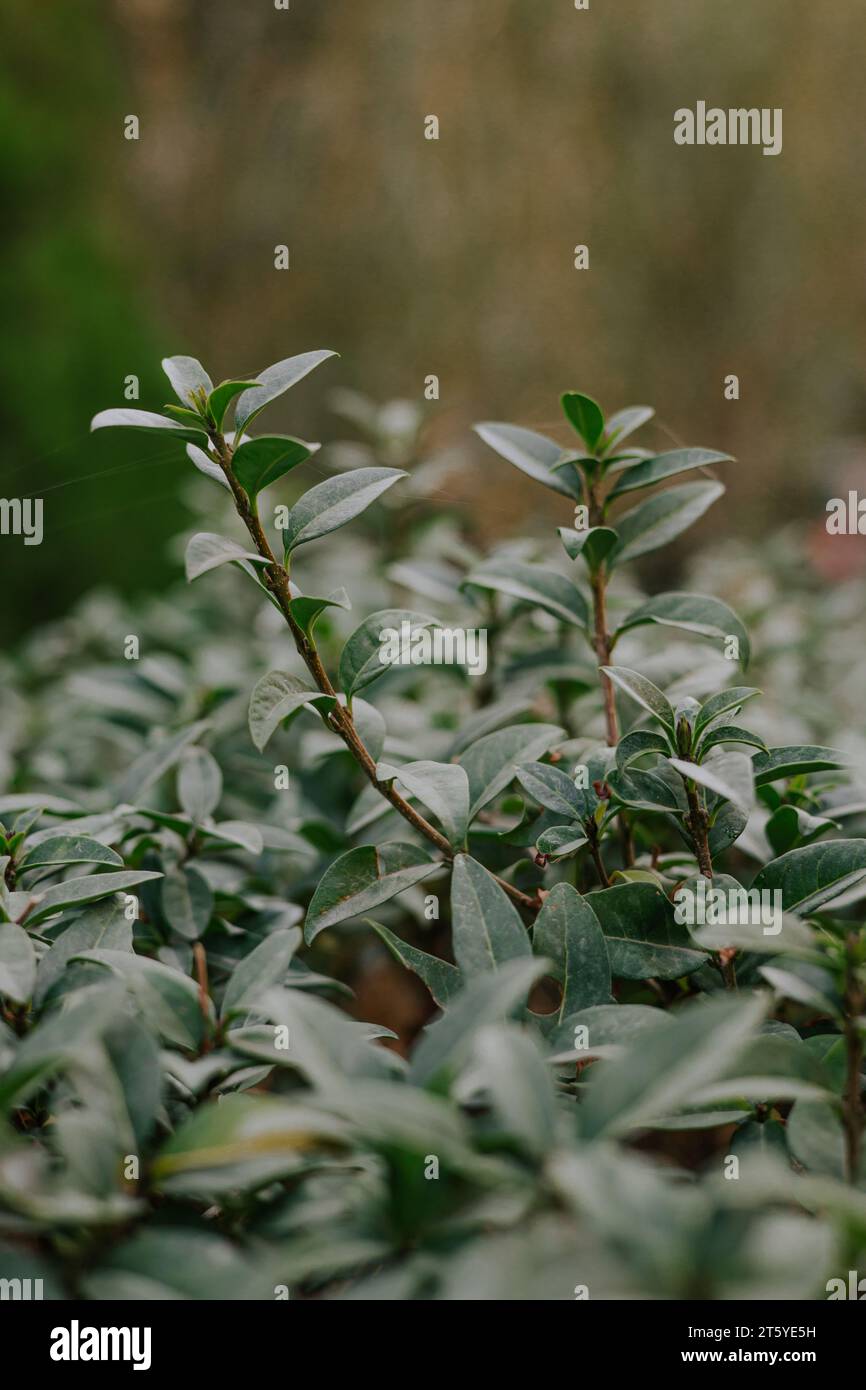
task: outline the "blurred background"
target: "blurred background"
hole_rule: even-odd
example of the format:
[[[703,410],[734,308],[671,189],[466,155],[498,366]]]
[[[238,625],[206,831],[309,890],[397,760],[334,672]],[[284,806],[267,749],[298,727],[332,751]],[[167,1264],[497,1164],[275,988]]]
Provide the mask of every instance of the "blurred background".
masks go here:
[[[803,563],[821,583],[862,574],[864,541],[825,546],[825,501],[866,483],[866,406],[864,153],[866,9],[853,3],[817,7],[811,0],[751,0],[747,9],[710,0],[593,0],[587,13],[568,0],[478,0],[470,6],[420,0],[291,0],[288,11],[262,0],[81,0],[71,6],[6,0],[0,78],[0,165],[6,196],[0,279],[7,328],[0,341],[0,493],[45,498],[45,540],[39,548],[2,536],[2,639],[13,641],[99,583],[139,597],[157,593],[181,573],[180,550],[168,542],[192,520],[183,494],[191,466],[179,451],[139,435],[87,434],[93,412],[123,402],[124,378],[140,377],[142,407],[158,409],[168,397],[158,360],[166,353],[201,357],[214,379],[244,376],[299,351],[326,346],[342,353],[272,409],[268,426],[328,442],[347,432],[332,410],[337,387],[422,403],[425,376],[440,377],[440,400],[425,405],[424,449],[452,451],[440,501],[467,505],[482,542],[562,520],[562,503],[521,477],[469,435],[473,420],[498,417],[560,435],[558,393],[582,389],[611,410],[628,403],[654,404],[659,418],[641,444],[711,446],[737,455],[724,501],[643,577],[671,588],[681,581],[682,549],[732,541],[749,551],[783,523],[801,521]],[[758,148],[683,148],[673,145],[673,111],[702,99],[712,105],[784,108],[784,153],[765,159]],[[291,270],[274,270],[274,246],[289,246]],[[574,270],[575,244],[589,245],[590,269]],[[724,399],[724,377],[739,376],[740,400]],[[440,140],[424,139],[425,116],[439,117]],[[124,119],[139,117],[140,139],[124,139]]]

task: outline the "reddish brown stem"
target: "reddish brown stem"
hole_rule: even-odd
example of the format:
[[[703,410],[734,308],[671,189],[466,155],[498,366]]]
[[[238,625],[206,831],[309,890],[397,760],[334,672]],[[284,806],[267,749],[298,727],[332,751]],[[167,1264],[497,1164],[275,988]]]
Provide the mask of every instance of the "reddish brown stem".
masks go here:
[[[685,823],[691,837],[693,846],[701,873],[712,882],[713,876],[712,858],[709,844],[709,819],[695,784],[689,779],[683,778],[689,810]],[[730,989],[737,989],[735,951],[721,951],[719,955],[719,965],[726,987]]]
[[[606,587],[606,576],[602,567],[591,576],[594,619],[594,647],[599,668],[610,665],[611,657],[611,638],[607,628]],[[619,733],[614,687],[610,679],[603,671],[599,670],[599,676],[603,699],[608,745],[612,747],[618,743]]]
[[[199,991],[198,996],[200,1009],[204,1022],[204,1028],[201,1052],[203,1054],[209,1051],[211,1046],[211,1040],[208,1033],[210,1016],[210,1001],[207,968],[207,961],[205,949],[201,941],[196,941],[193,946],[193,955]]]
[[[334,698],[335,704],[327,716],[328,725],[343,741],[371,783],[405,820],[449,859],[453,859],[455,851],[447,839],[395,789],[392,783],[379,780],[375,762],[357,730],[350,708],[340,703],[316,648],[296,621],[291,609],[291,595],[288,571],[275,557],[260,520],[247,495],[235,477],[232,466],[232,451],[221,433],[213,432],[211,436],[212,446],[232,492],[236,508],[259,554],[268,562],[263,572],[263,581],[276,601],[292,634],[297,649],[319,691]],[[502,879],[497,879],[500,885],[512,900],[527,911],[537,912],[539,903]]]

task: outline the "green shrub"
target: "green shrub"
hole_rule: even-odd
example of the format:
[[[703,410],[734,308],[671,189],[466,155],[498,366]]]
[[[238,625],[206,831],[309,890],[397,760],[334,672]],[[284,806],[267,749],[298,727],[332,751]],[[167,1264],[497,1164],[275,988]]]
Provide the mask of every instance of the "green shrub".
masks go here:
[[[858,916],[866,887],[866,840],[844,835],[863,813],[839,750],[803,743],[771,748],[740,719],[760,691],[740,683],[751,658],[747,629],[728,603],[688,591],[636,599],[621,566],[675,539],[723,493],[706,469],[732,460],[708,449],[655,453],[630,442],[653,411],[633,406],[606,419],[594,400],[572,391],[563,397],[571,448],[514,425],[479,425],[485,443],[565,500],[559,558],[527,540],[474,555],[425,496],[424,471],[382,465],[416,457],[418,418],[353,410],[368,445],[275,512],[283,552],[274,554],[262,492],[311,461],[318,446],[286,436],[248,434],[263,408],[332,354],[318,351],[216,388],[193,358],[163,364],[180,402],[161,413],[106,410],[93,425],[167,431],[232,507],[247,534],[197,533],[186,548],[187,578],[219,586],[217,599],[152,605],[134,624],[104,596],[20,655],[7,730],[0,911],[0,1276],[43,1278],[50,1297],[347,1298],[825,1297],[827,1280],[854,1267],[866,1241],[862,1132],[863,938]],[[371,952],[420,978],[436,1016],[406,1051],[391,1029],[359,1018],[345,979],[363,983]],[[468,628],[486,638],[486,670],[426,664],[431,651],[455,651]],[[706,642],[713,660],[683,677],[672,657],[674,635]],[[385,660],[386,633],[408,633],[425,662]],[[264,616],[252,612],[221,567],[243,572]],[[394,586],[448,615],[396,605]],[[353,521],[365,534],[352,550],[334,533]],[[406,512],[390,506],[402,483],[413,490]],[[391,507],[385,533],[369,506]]]

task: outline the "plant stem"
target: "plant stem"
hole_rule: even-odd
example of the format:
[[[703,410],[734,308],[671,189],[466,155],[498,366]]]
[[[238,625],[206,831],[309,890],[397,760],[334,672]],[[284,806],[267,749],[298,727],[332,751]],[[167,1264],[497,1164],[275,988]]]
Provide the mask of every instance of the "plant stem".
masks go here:
[[[615,747],[619,741],[619,730],[614,685],[601,669],[611,663],[612,641],[608,628],[607,607],[606,601],[608,577],[605,563],[603,561],[595,571],[590,571],[590,582],[593,606],[594,646],[603,701],[608,747]],[[605,525],[604,506],[598,495],[596,480],[588,480],[584,487],[584,495],[588,503],[590,527]],[[636,863],[633,836],[624,815],[619,814],[618,823],[624,866],[631,867]]]
[[[859,941],[856,933],[850,933],[847,943],[846,985],[844,998],[845,1014],[844,1032],[846,1048],[846,1081],[843,1102],[843,1119],[845,1135],[846,1175],[849,1183],[856,1184],[859,1175],[862,1149],[863,1117],[861,1072],[863,1057],[863,1044],[860,1032],[859,1020],[864,1008],[864,996],[857,972],[857,961]]]
[[[206,954],[205,949],[201,941],[196,941],[193,946],[193,955],[199,992],[199,1004],[204,1022],[203,1037],[199,1055],[205,1055],[212,1047],[212,1041],[208,1034],[209,1024],[209,1012],[210,1002]]]
[[[594,645],[604,706],[607,742],[610,747],[615,747],[619,740],[619,729],[613,682],[600,668],[611,663],[611,637],[608,631],[606,600],[607,577],[604,565],[591,575],[594,622]],[[635,864],[634,844],[630,828],[624,814],[620,813],[618,822],[624,865],[629,868]]]
[[[689,809],[686,825],[690,833],[700,872],[712,882],[713,868],[708,835],[709,818],[694,782],[684,777],[684,782]],[[721,952],[719,959],[719,967],[727,989],[733,990],[737,988],[734,953]]]
[[[701,873],[709,879],[713,878],[713,867],[708,838],[708,816],[701,802],[694,783],[688,779],[684,779],[689,809],[689,814],[686,823],[690,833]]]
[[[343,741],[371,783],[404,819],[449,859],[453,859],[455,851],[446,838],[396,790],[392,783],[381,781],[377,776],[375,762],[357,730],[350,709],[340,703],[316,648],[296,621],[292,612],[288,570],[275,557],[256,511],[250,504],[250,499],[235,477],[232,466],[232,450],[221,433],[213,431],[210,437],[214,451],[232,492],[237,512],[244,523],[257,551],[268,563],[263,572],[264,582],[276,601],[292,634],[297,650],[319,690],[333,698],[335,703],[326,720],[330,727]],[[537,901],[499,878],[500,885],[517,904],[529,911],[537,911]]]
[[[607,629],[606,589],[607,580],[603,565],[591,577],[591,587],[593,602],[594,626],[594,645],[603,699],[608,746],[614,747],[619,742],[619,730],[615,699],[614,685],[609,678],[600,668],[610,664],[611,656],[611,639]]]
[[[610,886],[610,880],[602,857],[598,839],[597,831],[588,834],[588,840],[590,853],[600,881],[603,887],[606,888]]]

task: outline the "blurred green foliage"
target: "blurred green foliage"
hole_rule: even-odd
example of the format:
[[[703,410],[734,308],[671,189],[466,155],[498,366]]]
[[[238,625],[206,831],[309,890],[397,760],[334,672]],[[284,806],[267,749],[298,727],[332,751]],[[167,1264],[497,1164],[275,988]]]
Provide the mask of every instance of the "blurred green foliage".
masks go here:
[[[546,382],[580,383],[603,402],[647,398],[659,404],[658,447],[690,440],[715,443],[744,462],[716,524],[756,537],[784,516],[818,515],[837,488],[836,442],[866,426],[862,172],[866,93],[859,72],[866,11],[793,0],[752,0],[747,14],[704,0],[628,0],[578,13],[568,0],[491,0],[480,6],[432,6],[421,0],[240,5],[224,0],[97,0],[47,9],[7,0],[8,35],[0,65],[1,165],[9,198],[0,279],[10,331],[0,345],[0,384],[7,415],[0,464],[3,496],[23,492],[22,477],[46,502],[46,541],[38,548],[3,539],[4,629],[18,633],[103,578],[135,591],[165,582],[164,542],[176,529],[177,466],[148,445],[86,438],[86,422],[99,404],[121,404],[124,376],[139,373],[142,399],[154,396],[153,343],[206,358],[218,374],[238,365],[251,372],[312,342],[339,350],[343,359],[274,425],[311,438],[330,438],[323,393],[336,384],[420,401],[428,373],[440,376],[441,400],[429,407],[434,442],[468,446],[454,495],[473,504],[481,531],[493,536],[551,520],[550,508],[517,476],[506,483],[467,430],[478,416],[504,417],[545,431],[553,426]],[[686,149],[673,145],[673,111],[696,102],[784,108],[784,150],[771,160],[754,148]],[[274,271],[273,247],[290,246],[291,271]],[[123,117],[140,116],[141,140],[123,140]],[[723,378],[740,375],[741,400],[723,399]],[[590,270],[572,268],[575,244],[590,246]],[[440,117],[439,142],[424,140],[424,116]],[[678,574],[652,572],[650,583],[678,583]],[[109,498],[101,473],[114,468]]]
[[[122,372],[142,372],[142,389],[155,388],[145,308],[140,294],[123,201],[110,188],[111,114],[123,97],[123,78],[101,5],[36,9],[12,0],[0,74],[0,115],[5,135],[0,147],[0,176],[7,191],[4,256],[0,259],[0,287],[8,326],[0,344],[0,388],[6,416],[0,455],[3,496],[43,496],[46,536],[41,548],[25,548],[20,538],[3,537],[4,602],[0,622],[5,636],[66,608],[71,596],[101,581],[152,583],[165,574],[161,544],[175,524],[158,498],[176,464],[126,468],[119,490],[108,492],[103,474],[145,453],[124,441],[119,447],[95,449],[88,435],[88,413],[104,397],[122,390]],[[123,534],[135,536],[135,545],[117,543]]]

